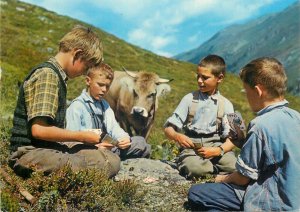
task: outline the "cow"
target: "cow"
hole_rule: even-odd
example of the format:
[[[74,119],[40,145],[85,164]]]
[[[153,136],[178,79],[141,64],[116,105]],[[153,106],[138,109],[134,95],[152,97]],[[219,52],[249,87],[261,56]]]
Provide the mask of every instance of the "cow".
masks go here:
[[[120,125],[130,136],[137,135],[147,138],[153,125],[156,110],[158,109],[158,97],[166,94],[171,91],[171,87],[167,83],[171,81],[171,80],[161,78],[155,73],[141,71],[139,72],[135,72],[129,71],[123,68],[123,71],[115,71],[114,79],[107,94],[106,94],[105,98],[108,102],[115,113],[116,118]]]

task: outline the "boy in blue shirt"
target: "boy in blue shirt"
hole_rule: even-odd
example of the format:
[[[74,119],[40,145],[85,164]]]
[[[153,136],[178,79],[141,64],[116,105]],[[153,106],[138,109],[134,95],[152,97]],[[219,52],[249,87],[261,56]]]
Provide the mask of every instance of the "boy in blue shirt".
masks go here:
[[[299,196],[300,198],[300,145],[299,141],[300,133],[300,113],[287,107],[288,102],[284,98],[284,93],[286,89],[286,83],[287,79],[282,64],[273,58],[259,58],[249,63],[241,70],[240,74],[246,93],[249,104],[252,110],[257,113],[257,117],[250,122],[245,143],[238,158],[236,165],[237,171],[229,175],[217,176],[213,184],[192,185],[188,195],[189,202],[200,210],[220,210],[233,211],[237,210],[254,211],[298,211],[300,208]]]
[[[73,100],[67,111],[66,119],[67,121],[66,129],[77,131],[86,131],[84,130],[98,131],[101,135],[102,142],[96,145],[100,148],[104,149],[108,149],[120,156],[121,159],[124,160],[129,158],[146,157],[150,157],[150,145],[146,143],[145,139],[139,136],[135,136],[131,138],[129,136],[119,125],[115,118],[114,113],[107,101],[103,99],[104,96],[108,91],[114,76],[113,71],[107,64],[103,63],[90,69],[86,77],[86,81],[87,89],[83,90],[80,96]],[[113,144],[107,141],[103,138],[107,134],[117,143]]]
[[[199,90],[185,95],[172,115],[165,123],[165,133],[167,137],[177,142],[183,149],[180,154],[177,161],[178,168],[181,174],[188,178],[199,177],[209,174],[215,174],[221,172],[231,172],[235,170],[236,158],[232,150],[234,146],[228,137],[230,127],[226,119],[226,115],[234,112],[232,103],[221,95],[218,90],[218,86],[225,77],[226,65],[224,60],[220,56],[214,55],[209,55],[200,61],[197,72],[197,79]],[[179,131],[184,128],[184,135]]]

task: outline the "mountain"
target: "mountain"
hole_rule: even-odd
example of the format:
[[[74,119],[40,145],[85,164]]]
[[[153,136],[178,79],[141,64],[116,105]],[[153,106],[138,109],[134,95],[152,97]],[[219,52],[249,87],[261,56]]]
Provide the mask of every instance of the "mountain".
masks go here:
[[[289,83],[288,84],[288,90],[300,96],[300,1],[298,1],[281,12],[265,16],[245,24],[231,26],[217,33],[210,39],[195,49],[175,56],[175,58],[184,61],[188,61],[197,64],[201,58],[209,54],[218,54],[224,57],[228,66],[228,70],[234,73],[238,73],[243,66],[251,60],[259,57],[266,56],[275,57],[282,62],[286,69]]]

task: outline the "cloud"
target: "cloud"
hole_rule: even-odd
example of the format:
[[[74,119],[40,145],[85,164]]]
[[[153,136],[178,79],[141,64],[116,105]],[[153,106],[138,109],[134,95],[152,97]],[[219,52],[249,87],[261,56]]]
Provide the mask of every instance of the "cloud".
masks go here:
[[[156,3],[150,6],[150,12],[145,12],[146,14],[144,19],[137,21],[141,23],[139,25],[128,33],[128,38],[130,42],[139,44],[144,48],[150,49],[156,52],[162,51],[163,49],[177,40],[176,36],[178,32],[178,27],[184,25],[184,24],[201,16],[205,20],[199,20],[203,22],[208,18],[210,18],[215,21],[210,24],[213,25],[224,26],[234,22],[246,19],[250,17],[262,7],[274,2],[276,0],[252,0],[250,5],[249,1],[231,0],[187,0],[183,1],[179,0],[163,0],[164,7]],[[195,35],[187,38],[188,42],[195,42],[200,38]],[[202,31],[198,31],[197,34],[200,35]],[[139,37],[135,34],[139,32]],[[141,36],[141,31],[144,36]]]
[[[97,17],[101,18],[101,11],[110,12],[112,18],[115,16],[122,19],[122,23],[128,24],[127,28],[128,32],[124,39],[128,41],[157,53],[160,52],[168,54],[167,49],[179,40],[190,43],[203,42],[207,36],[199,36],[209,34],[205,31],[204,25],[216,28],[222,28],[232,23],[239,21],[248,19],[258,12],[263,7],[280,0],[254,0],[250,1],[232,0],[162,0],[158,1],[148,0],[112,0],[110,1],[104,0],[25,0],[24,1],[40,5],[50,10],[53,10],[61,14],[68,15],[84,21],[89,22],[90,19],[97,22]],[[93,8],[93,11],[99,11],[99,13],[91,17],[91,14],[87,13],[88,8]],[[192,35],[186,35],[185,40],[181,39],[186,29],[191,31]],[[198,25],[194,30],[187,29],[191,24]],[[94,25],[99,26],[99,23],[91,23]]]

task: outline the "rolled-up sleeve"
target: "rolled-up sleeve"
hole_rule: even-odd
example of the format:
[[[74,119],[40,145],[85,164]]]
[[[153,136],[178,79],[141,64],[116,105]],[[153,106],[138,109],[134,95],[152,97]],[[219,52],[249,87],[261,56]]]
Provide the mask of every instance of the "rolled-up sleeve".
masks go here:
[[[36,117],[48,117],[54,120],[56,116],[58,105],[58,84],[59,79],[57,74],[53,70],[49,68],[43,68],[36,71],[29,80],[24,83],[24,91],[26,108],[27,108],[28,121]]]
[[[228,137],[230,130],[230,126],[227,118],[227,114],[234,113],[234,108],[231,102],[226,99],[225,103],[224,107],[225,105],[224,112],[225,114],[222,120],[222,127],[223,129],[221,137],[224,138]]]
[[[262,162],[262,155],[264,143],[258,134],[254,132],[256,130],[252,129],[248,132],[248,134],[246,139],[246,143],[245,143],[237,160],[236,167],[237,171],[241,173],[241,174],[254,180],[257,180],[259,176],[259,173],[261,169],[260,165]]]
[[[108,107],[105,111],[105,118],[104,118],[107,132],[115,139],[118,140],[125,137],[129,137],[129,135],[122,129],[118,123],[115,118],[115,115],[111,107]]]
[[[167,127],[169,123],[176,126],[178,129],[182,129],[183,126],[187,118],[187,116],[189,112],[189,105],[191,102],[193,97],[192,94],[187,94],[187,95],[183,97],[183,98],[173,113],[167,120],[164,125],[164,127]]]

